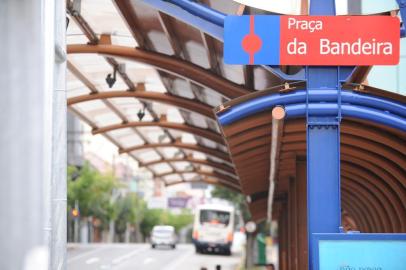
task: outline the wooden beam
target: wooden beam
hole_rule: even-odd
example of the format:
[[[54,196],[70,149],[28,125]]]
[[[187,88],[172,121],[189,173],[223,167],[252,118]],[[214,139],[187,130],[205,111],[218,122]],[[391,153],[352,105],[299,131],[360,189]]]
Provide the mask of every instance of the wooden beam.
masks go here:
[[[133,60],[154,66],[169,73],[174,74],[185,79],[190,79],[195,83],[204,87],[210,88],[229,98],[235,98],[249,93],[255,90],[250,89],[246,89],[232,82],[214,74],[192,63],[163,54],[154,52],[149,52],[144,50],[122,46],[110,45],[99,45],[73,44],[68,46],[67,50],[69,54],[89,53],[96,53],[104,55],[120,57]]]
[[[148,91],[142,92],[137,91],[133,92],[127,91],[106,91],[87,95],[83,95],[74,97],[68,99],[68,106],[75,104],[88,101],[96,100],[100,100],[112,98],[132,97],[137,98],[143,100],[147,100],[155,102],[163,103],[171,105],[191,111],[202,115],[212,119],[215,117],[211,107],[203,103],[188,99],[157,92]]]

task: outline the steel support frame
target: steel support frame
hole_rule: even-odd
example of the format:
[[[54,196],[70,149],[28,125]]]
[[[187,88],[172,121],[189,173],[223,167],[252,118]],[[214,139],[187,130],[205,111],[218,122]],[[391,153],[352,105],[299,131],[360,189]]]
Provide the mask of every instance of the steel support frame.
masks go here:
[[[341,224],[340,185],[340,132],[341,110],[341,97],[340,76],[339,67],[306,67],[307,89],[315,89],[319,91],[337,89],[337,117],[309,114],[308,105],[306,108],[307,128],[307,215],[309,255],[309,270],[315,270],[315,263],[312,259],[317,243],[312,240],[313,233],[339,233]],[[335,15],[335,0],[312,0],[310,3],[310,15]]]

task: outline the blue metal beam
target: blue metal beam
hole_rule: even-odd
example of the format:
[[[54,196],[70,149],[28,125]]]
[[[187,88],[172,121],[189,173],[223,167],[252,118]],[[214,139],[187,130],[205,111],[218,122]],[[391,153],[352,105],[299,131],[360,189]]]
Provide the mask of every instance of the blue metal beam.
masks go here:
[[[142,2],[152,8],[160,11],[167,14],[196,28],[206,33],[220,41],[223,41],[223,29],[224,19],[225,15],[210,8],[194,2],[188,1],[173,1],[177,3],[172,3],[172,1],[154,0],[143,0]]]
[[[299,90],[286,94],[275,94],[267,96],[263,96],[232,107],[223,112],[218,114],[218,119],[221,125],[228,125],[247,117],[263,111],[269,110],[277,105],[284,105],[287,113],[287,118],[298,117],[306,117],[306,97],[308,98],[309,104],[309,116],[318,115],[329,116],[336,115],[338,111],[337,98],[337,90],[329,89],[325,89],[322,91],[315,89],[310,89],[307,94],[305,90]],[[342,104],[341,108],[343,117],[353,117],[373,121],[379,123],[406,131],[406,112],[405,105],[394,101],[365,94],[361,94],[350,91],[343,90],[341,93],[341,100]]]
[[[405,37],[406,35],[405,25],[406,23],[406,0],[397,0],[398,6],[399,4],[400,15],[402,19],[403,24],[400,29],[401,33],[400,32],[401,37]]]
[[[315,233],[339,233],[341,224],[340,180],[340,142],[341,100],[341,90],[340,71],[339,67],[306,67],[307,89],[306,107],[307,125],[307,199],[308,247],[309,269],[316,270],[312,260],[313,250],[318,243],[313,240],[312,235]],[[309,101],[309,88],[314,88],[321,92],[329,90],[335,90],[337,114],[331,117],[320,114],[311,114]],[[335,0],[310,0],[310,15],[335,15]]]

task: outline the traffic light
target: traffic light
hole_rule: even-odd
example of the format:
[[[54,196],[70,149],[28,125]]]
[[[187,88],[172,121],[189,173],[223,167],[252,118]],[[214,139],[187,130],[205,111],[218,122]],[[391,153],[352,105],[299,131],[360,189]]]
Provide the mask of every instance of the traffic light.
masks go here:
[[[77,208],[73,208],[71,211],[71,214],[73,218],[78,218],[80,215],[80,213],[78,209]]]

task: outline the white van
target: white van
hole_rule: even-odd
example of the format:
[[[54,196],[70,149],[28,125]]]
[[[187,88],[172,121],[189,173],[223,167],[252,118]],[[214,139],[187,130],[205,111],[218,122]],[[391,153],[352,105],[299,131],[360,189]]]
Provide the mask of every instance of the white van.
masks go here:
[[[196,210],[192,237],[197,253],[202,253],[205,251],[223,253],[231,256],[231,247],[233,239],[234,229],[235,211],[233,207],[229,206],[214,204],[199,205]]]
[[[177,248],[176,247],[177,238],[175,232],[175,228],[172,226],[168,226],[156,225],[158,226],[154,226],[151,235],[151,247],[154,248],[158,246],[162,246],[162,245],[171,247],[173,249]]]

